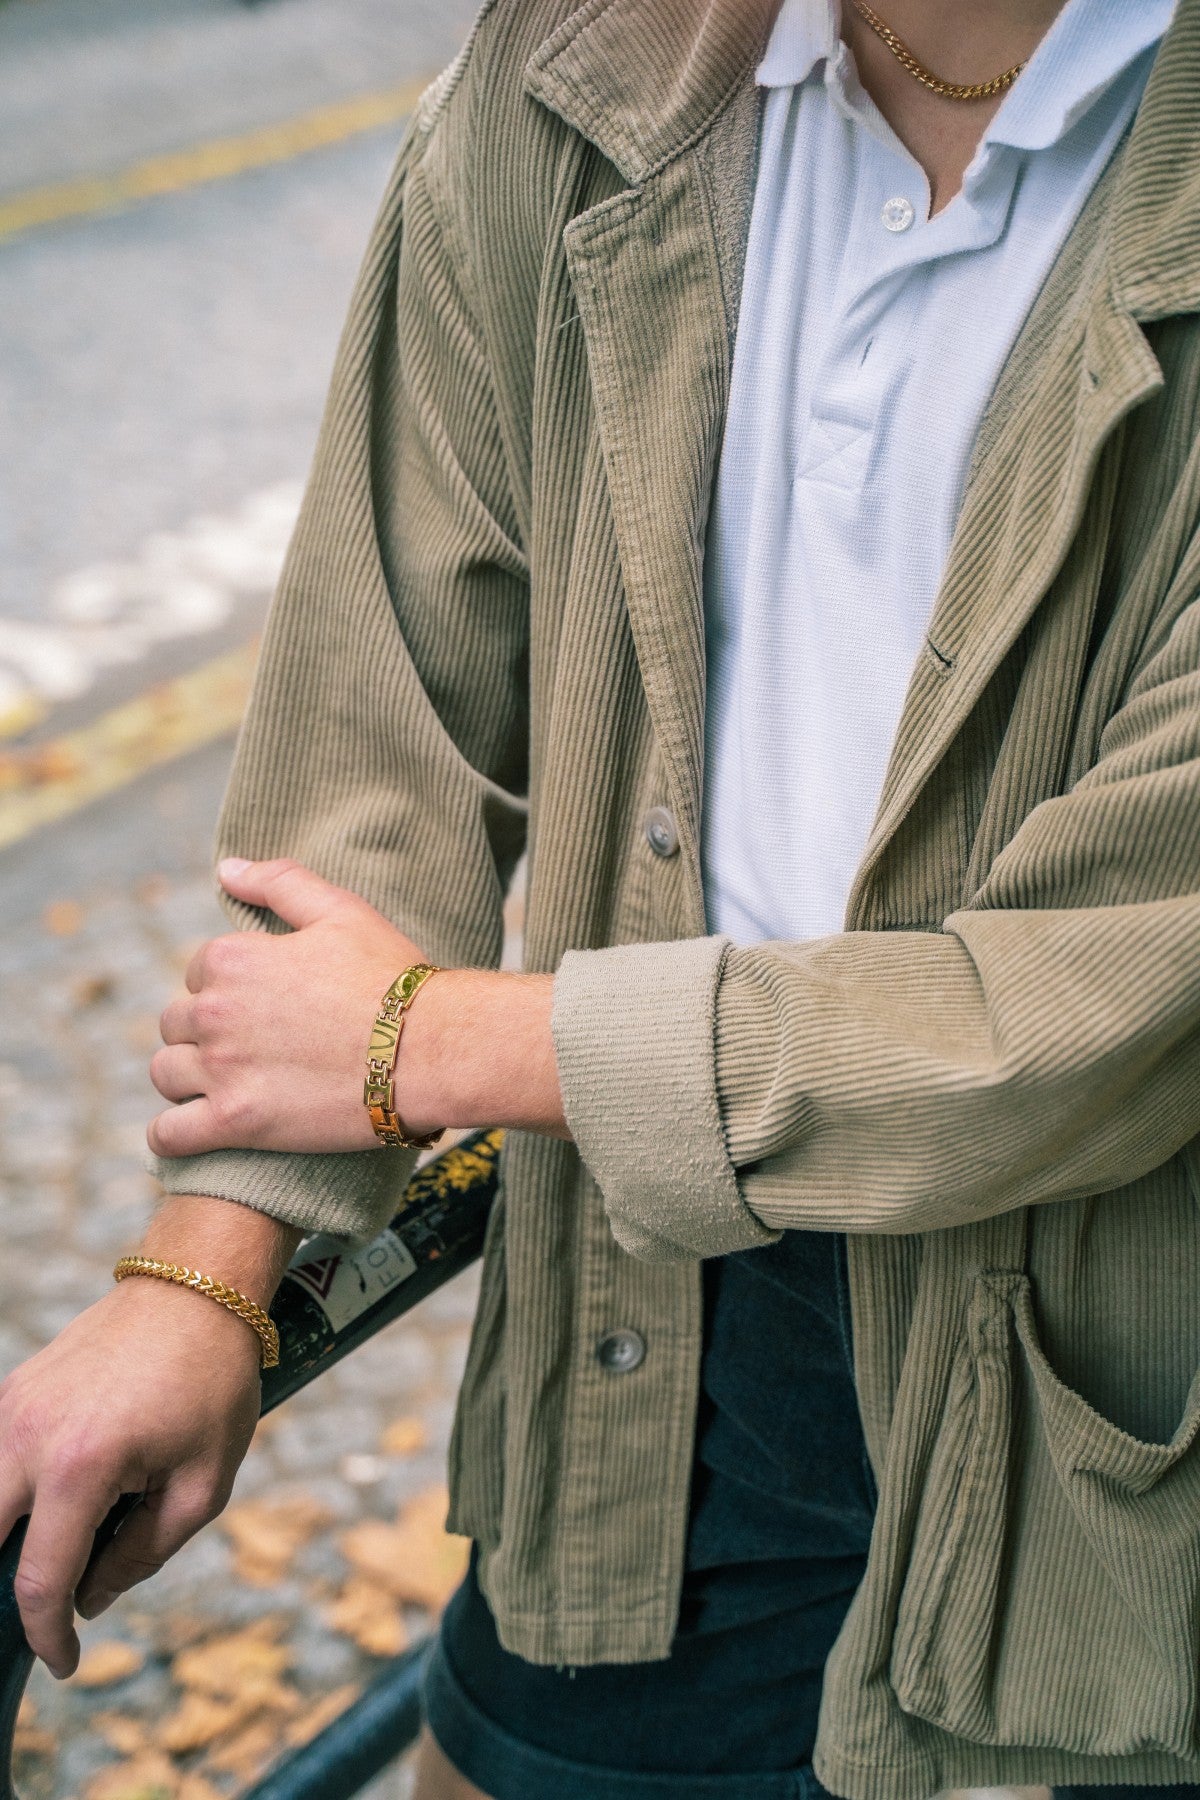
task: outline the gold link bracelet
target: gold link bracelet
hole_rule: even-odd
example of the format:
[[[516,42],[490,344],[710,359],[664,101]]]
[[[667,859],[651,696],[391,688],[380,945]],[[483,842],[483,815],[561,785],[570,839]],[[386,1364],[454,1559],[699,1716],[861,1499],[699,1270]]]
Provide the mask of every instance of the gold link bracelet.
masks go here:
[[[118,1282],[130,1276],[141,1275],[163,1280],[189,1288],[210,1298],[245,1321],[258,1336],[261,1348],[261,1366],[265,1369],[276,1367],[279,1361],[279,1336],[277,1328],[267,1312],[255,1302],[225,1283],[184,1266],[139,1255],[131,1255],[119,1259],[112,1273]]]
[[[388,1147],[428,1149],[438,1142],[444,1131],[438,1130],[424,1137],[411,1137],[394,1108],[394,1073],[405,1016],[418,991],[431,976],[442,971],[434,965],[417,963],[404,970],[384,996],[374,1023],[368,1052],[364,1099],[376,1136]]]

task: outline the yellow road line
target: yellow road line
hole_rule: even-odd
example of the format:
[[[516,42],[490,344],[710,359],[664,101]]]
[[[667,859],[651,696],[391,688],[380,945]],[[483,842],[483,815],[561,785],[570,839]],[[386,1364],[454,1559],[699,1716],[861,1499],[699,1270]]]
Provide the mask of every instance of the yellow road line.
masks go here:
[[[423,79],[322,107],[292,119],[144,160],[121,171],[37,187],[0,199],[0,241],[35,228],[114,209],[278,163],[406,118],[428,83]]]
[[[234,732],[243,716],[258,649],[257,639],[181,677],[160,684],[78,730],[42,745],[0,752],[0,849],[73,813],[97,798],[118,790],[144,772]]]

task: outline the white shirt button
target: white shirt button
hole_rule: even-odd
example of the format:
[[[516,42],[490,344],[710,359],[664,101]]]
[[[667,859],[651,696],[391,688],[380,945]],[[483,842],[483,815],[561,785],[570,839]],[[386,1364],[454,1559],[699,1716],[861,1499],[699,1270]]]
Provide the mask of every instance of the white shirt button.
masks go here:
[[[898,233],[906,231],[913,225],[916,215],[914,206],[906,197],[898,196],[890,199],[883,206],[881,216],[883,224],[888,231]]]

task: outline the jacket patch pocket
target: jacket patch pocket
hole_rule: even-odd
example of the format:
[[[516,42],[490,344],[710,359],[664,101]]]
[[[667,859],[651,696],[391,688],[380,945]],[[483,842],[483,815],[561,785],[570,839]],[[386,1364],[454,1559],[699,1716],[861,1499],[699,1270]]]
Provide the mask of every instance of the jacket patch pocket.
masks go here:
[[[1197,1676],[1200,1612],[1200,1375],[1192,1384],[1183,1419],[1169,1443],[1144,1443],[1102,1416],[1057,1377],[1041,1348],[1028,1278],[1016,1271],[995,1271],[977,1277],[969,1318],[929,1470],[896,1616],[891,1668],[893,1687],[905,1711],[976,1743],[1057,1747],[1085,1754],[1120,1756],[1155,1750],[1186,1757],[1198,1753]]]

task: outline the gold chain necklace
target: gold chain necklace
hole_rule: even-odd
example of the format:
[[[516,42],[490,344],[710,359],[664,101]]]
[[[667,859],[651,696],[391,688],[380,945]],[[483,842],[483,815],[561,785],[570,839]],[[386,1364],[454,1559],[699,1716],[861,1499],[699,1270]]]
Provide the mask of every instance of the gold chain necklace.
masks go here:
[[[879,37],[908,73],[928,89],[941,96],[955,101],[968,102],[990,98],[1008,89],[1022,72],[1025,64],[1020,62],[989,81],[968,85],[959,85],[942,80],[921,64],[907,45],[863,0],[852,0],[855,9],[867,24]]]

